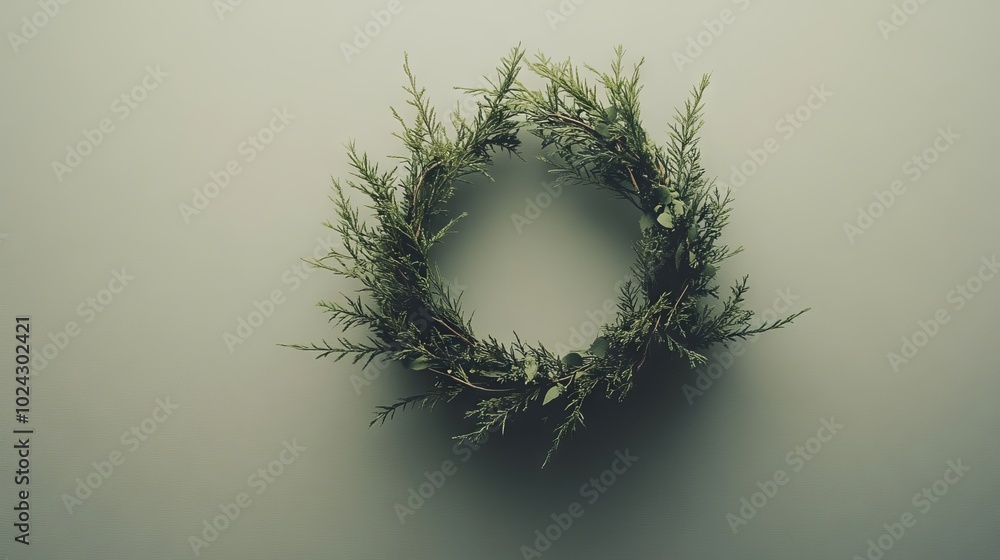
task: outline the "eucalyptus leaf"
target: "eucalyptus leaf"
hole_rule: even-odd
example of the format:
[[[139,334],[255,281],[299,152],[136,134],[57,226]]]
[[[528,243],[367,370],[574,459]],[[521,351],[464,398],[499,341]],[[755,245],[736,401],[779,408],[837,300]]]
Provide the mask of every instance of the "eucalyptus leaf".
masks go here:
[[[608,349],[609,349],[610,343],[608,339],[604,337],[598,337],[592,344],[589,349],[588,352],[593,355],[601,357],[605,356]]]
[[[656,219],[653,215],[649,214],[643,214],[640,218],[639,222],[641,230],[645,231],[652,227],[656,221]]]
[[[430,366],[431,362],[429,358],[421,356],[410,361],[406,365],[409,369],[414,370],[422,370],[426,369]]]
[[[677,216],[683,215],[686,211],[686,207],[684,203],[679,199],[674,199],[672,203],[673,214]]]
[[[607,119],[612,122],[616,121],[618,116],[618,110],[613,106],[609,106],[606,110]]]
[[[555,385],[548,389],[544,396],[543,401],[543,405],[547,404],[556,398],[560,395],[562,391],[562,387],[559,385]]]
[[[538,372],[538,367],[537,362],[534,356],[529,356],[524,359],[524,372],[527,378],[527,381],[531,381]]]
[[[491,371],[487,371],[485,372],[481,372],[480,376],[481,375],[485,377],[496,378],[503,377],[501,376],[507,375],[503,372]]]
[[[698,232],[697,224],[692,223],[688,230],[688,240],[693,243],[696,240]]]
[[[562,362],[570,367],[577,367],[581,366],[584,362],[583,358],[580,353],[575,352],[571,352],[562,357]]]
[[[681,265],[681,261],[683,257],[684,253],[683,246],[680,246],[675,254],[675,269],[680,271]]]
[[[704,269],[704,274],[708,277],[714,277],[716,273],[717,272],[716,267],[711,264],[706,264],[705,268]]]
[[[658,196],[658,200],[666,204],[671,203],[675,196],[671,189],[665,185],[660,185],[657,190]]]
[[[594,129],[602,136],[608,136],[610,132],[609,127],[602,123],[596,123]]]
[[[657,218],[657,222],[662,226],[668,229],[673,228],[673,219],[671,215],[666,212],[662,212]]]

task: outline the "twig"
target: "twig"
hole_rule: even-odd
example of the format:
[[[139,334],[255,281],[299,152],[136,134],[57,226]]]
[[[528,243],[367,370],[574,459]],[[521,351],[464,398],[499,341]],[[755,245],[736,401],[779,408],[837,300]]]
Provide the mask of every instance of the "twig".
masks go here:
[[[412,205],[414,207],[416,206],[417,198],[417,194],[424,180],[428,173],[436,167],[438,167],[441,163],[440,161],[436,161],[425,169],[419,178],[417,183],[413,190]]]
[[[642,358],[634,370],[637,371],[641,368],[645,361],[653,338],[659,326],[662,316],[662,312],[657,314],[657,318],[651,330],[644,349]],[[688,287],[688,282],[686,281],[681,292],[667,317],[666,321],[669,325],[670,320],[676,311],[680,302],[683,298]]]
[[[688,281],[686,281],[681,292],[676,301],[670,313],[667,318],[668,324],[672,317],[685,293],[688,288]]]
[[[411,206],[415,211],[417,202],[417,194],[425,179],[429,172],[440,165],[441,161],[437,161],[425,168],[413,190],[412,202]],[[414,240],[418,239],[421,231],[422,221],[418,221],[414,236]]]
[[[585,123],[584,122],[569,116],[558,113],[548,113],[549,118],[556,118],[563,121],[578,125],[583,128],[590,133],[595,136],[601,136],[596,130]]]
[[[459,333],[450,325],[446,322],[440,318],[435,316],[434,320],[438,322],[444,326],[453,334],[462,340],[470,346],[475,346],[475,344],[465,337]]]
[[[636,180],[630,167],[626,166],[626,168],[629,174],[631,181],[635,188],[638,194],[640,190]]]
[[[488,392],[511,392],[515,389],[497,389],[482,387],[473,384],[460,378],[433,368],[427,368],[431,371],[448,378],[463,385],[473,389]]]
[[[571,386],[577,375],[586,371],[594,366],[594,362],[592,362],[580,368],[574,372],[568,375],[555,379],[554,382],[559,383],[567,379],[570,379],[570,383],[566,385],[567,389],[570,385]]]

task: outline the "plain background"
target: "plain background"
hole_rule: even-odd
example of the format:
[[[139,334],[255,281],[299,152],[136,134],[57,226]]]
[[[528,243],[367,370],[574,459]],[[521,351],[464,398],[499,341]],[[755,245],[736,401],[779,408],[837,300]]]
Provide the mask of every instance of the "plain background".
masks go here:
[[[199,555],[227,559],[516,559],[574,501],[585,511],[544,553],[544,559],[854,559],[907,511],[917,520],[883,557],[995,559],[1000,541],[1000,382],[997,377],[1000,280],[971,280],[997,251],[996,104],[999,6],[989,2],[757,2],[401,2],[385,26],[388,2],[243,2],[227,11],[210,1],[69,3],[47,18],[40,3],[17,0],[0,7],[4,35],[0,213],[0,354],[4,443],[0,452],[0,557],[61,559],[194,558],[190,540],[243,491],[253,502]],[[750,274],[749,308],[763,314],[783,292],[795,297],[790,310],[813,308],[788,328],[763,335],[727,366],[702,395],[684,396],[697,374],[661,367],[663,382],[619,406],[595,411],[588,428],[551,466],[539,471],[546,434],[517,433],[491,439],[474,453],[456,453],[451,435],[463,432],[458,410],[408,411],[369,431],[372,412],[415,389],[409,372],[390,366],[356,389],[357,366],[277,346],[337,336],[315,303],[356,287],[331,274],[306,268],[295,284],[295,267],[329,239],[331,177],[347,177],[345,144],[351,140],[385,166],[401,149],[389,106],[405,109],[403,53],[440,112],[468,102],[453,86],[475,86],[517,42],[527,50],[607,69],[616,44],[625,46],[629,64],[643,57],[643,118],[654,140],[664,142],[671,115],[703,73],[712,72],[701,145],[707,172],[723,183],[771,138],[780,147],[737,188],[726,242],[746,249],[720,269],[720,282]],[[594,189],[566,190],[519,232],[511,221],[549,178],[527,142],[525,160],[496,162],[494,183],[478,180],[456,199],[454,209],[470,212],[437,261],[459,290],[479,335],[565,343],[610,296],[630,264],[638,217]],[[31,315],[35,356],[73,320],[80,330],[31,377],[31,548],[14,543],[14,315]],[[394,508],[447,460],[458,470],[402,524]],[[728,520],[779,469],[791,479],[735,535]],[[626,449],[639,459],[592,505],[579,492]],[[894,370],[888,358],[941,308],[949,318],[906,364]],[[925,512],[911,500],[957,460],[972,468]],[[831,417],[844,426],[796,473],[788,457]],[[284,108],[294,117],[251,162],[239,147]],[[232,159],[242,170],[194,216],[180,211]],[[53,170],[105,118],[115,127],[69,174]],[[284,299],[243,344],[224,341],[276,289]],[[81,504],[65,507],[82,482],[116,451],[125,459]],[[259,476],[293,440],[305,450],[259,493]],[[898,179],[906,190],[880,211],[877,195]],[[156,429],[136,449],[121,438],[134,426]],[[877,215],[859,235],[844,231],[870,206]],[[150,419],[159,398],[179,407],[160,424]],[[122,269],[135,278],[117,294],[103,291]],[[952,289],[967,283],[978,292],[959,309]],[[153,90],[139,90],[149,67],[166,74]],[[932,148],[941,129],[958,136],[945,152]],[[143,99],[126,112],[118,98],[134,91]],[[798,110],[801,126],[789,135],[781,123]],[[917,178],[912,157],[935,159]],[[45,23],[34,34],[22,18]],[[88,313],[88,297],[106,302]],[[822,104],[812,88],[833,93]]]

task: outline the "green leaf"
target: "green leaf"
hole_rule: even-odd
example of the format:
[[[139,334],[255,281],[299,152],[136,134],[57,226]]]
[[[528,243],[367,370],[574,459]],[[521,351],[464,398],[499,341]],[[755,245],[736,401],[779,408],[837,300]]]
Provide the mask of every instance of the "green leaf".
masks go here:
[[[562,387],[559,385],[555,385],[548,389],[543,399],[543,405],[547,404],[556,398],[560,395],[562,391]]]
[[[610,131],[608,126],[602,123],[595,123],[594,129],[602,136],[608,136]]]
[[[696,256],[694,252],[690,252],[692,253],[689,253],[689,263],[692,268],[696,268],[697,261]]]
[[[669,213],[665,212],[660,214],[657,218],[657,222],[662,226],[668,229],[673,228],[673,221],[672,217]]]
[[[696,240],[698,232],[697,224],[692,223],[688,230],[688,240],[693,243]]]
[[[618,116],[618,110],[613,106],[609,106],[606,110],[606,115],[608,120],[612,122],[616,121]]]
[[[485,377],[496,378],[502,377],[503,376],[507,374],[503,372],[490,371],[488,372],[481,372],[480,376],[481,375]]]
[[[426,369],[430,366],[431,362],[429,358],[421,356],[410,361],[405,365],[410,369],[419,371]]]
[[[524,365],[524,371],[527,378],[527,381],[531,381],[533,377],[537,374],[538,370],[538,366],[536,360],[534,356],[529,355],[525,358]]]
[[[679,216],[685,214],[686,207],[684,203],[679,199],[675,199],[672,203],[673,214]]]
[[[681,262],[684,253],[683,246],[680,246],[675,254],[675,269],[680,271],[681,266]]]
[[[570,367],[578,367],[582,365],[584,361],[582,356],[576,352],[571,352],[562,357],[562,362]]]
[[[675,197],[675,193],[670,188],[665,185],[659,185],[657,192],[659,201],[665,204],[671,203]]]
[[[716,273],[716,268],[711,264],[706,264],[705,268],[704,269],[704,274],[708,277],[714,277]]]
[[[653,226],[656,220],[654,216],[650,214],[643,214],[640,218],[639,222],[641,231],[647,230]]]
[[[589,349],[588,352],[593,355],[601,357],[605,356],[608,349],[609,349],[610,343],[607,338],[602,337],[598,337],[592,344]]]

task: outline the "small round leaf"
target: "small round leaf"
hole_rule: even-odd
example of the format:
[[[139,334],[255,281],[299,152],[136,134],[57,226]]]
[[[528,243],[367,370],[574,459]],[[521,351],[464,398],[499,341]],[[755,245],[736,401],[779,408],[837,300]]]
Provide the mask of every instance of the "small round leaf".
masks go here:
[[[576,352],[571,352],[562,357],[562,362],[570,367],[578,367],[582,365],[584,361],[582,356]]]
[[[672,217],[669,213],[665,212],[660,214],[657,218],[657,222],[662,226],[668,229],[673,228],[673,221]]]
[[[538,370],[538,365],[536,360],[534,356],[529,356],[525,358],[524,365],[524,371],[528,382],[537,374]]]
[[[422,356],[409,361],[406,365],[409,369],[414,370],[422,370],[426,369],[430,366],[431,362],[429,358]]]
[[[672,202],[674,198],[675,193],[670,188],[665,185],[660,185],[657,191],[658,196],[658,200],[663,203],[668,204]]]
[[[610,343],[606,338],[602,337],[598,337],[592,344],[589,349],[588,352],[593,355],[601,357],[605,356],[608,349],[609,349]]]
[[[650,214],[643,214],[640,218],[639,222],[640,226],[640,229],[644,231],[647,230],[653,226],[656,220],[654,216]]]

